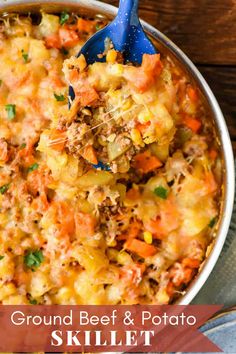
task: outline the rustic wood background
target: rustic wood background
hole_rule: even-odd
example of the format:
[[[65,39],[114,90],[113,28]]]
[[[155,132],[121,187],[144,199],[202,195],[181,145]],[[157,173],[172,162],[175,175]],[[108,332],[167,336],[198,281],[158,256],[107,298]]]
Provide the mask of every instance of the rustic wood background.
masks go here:
[[[236,152],[236,0],[150,0],[140,0],[140,14],[141,18],[147,21],[164,33],[180,47],[190,58],[197,66],[208,82],[216,96],[220,104],[226,119],[233,143],[235,154]],[[104,2],[117,6],[119,1],[117,0],[104,0]]]

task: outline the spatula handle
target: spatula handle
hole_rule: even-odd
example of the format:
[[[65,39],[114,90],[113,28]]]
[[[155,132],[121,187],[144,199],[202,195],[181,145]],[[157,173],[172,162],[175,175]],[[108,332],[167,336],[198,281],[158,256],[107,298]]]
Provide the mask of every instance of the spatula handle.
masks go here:
[[[138,13],[138,8],[139,0],[120,0],[118,15],[119,18],[126,22],[127,21],[129,25],[136,26],[138,26],[139,22]]]

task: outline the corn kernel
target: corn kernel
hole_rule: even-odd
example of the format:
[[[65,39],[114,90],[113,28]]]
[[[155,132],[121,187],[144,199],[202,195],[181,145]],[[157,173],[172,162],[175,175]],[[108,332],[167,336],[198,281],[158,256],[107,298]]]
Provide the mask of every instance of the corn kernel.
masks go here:
[[[149,122],[152,118],[152,117],[151,113],[145,110],[146,111],[141,111],[138,116],[138,121],[143,124]]]
[[[144,146],[144,144],[140,133],[138,129],[134,128],[131,131],[131,138],[134,144],[137,145]]]
[[[122,107],[123,111],[126,111],[131,108],[132,104],[132,101],[129,97],[124,103]]]
[[[153,239],[152,234],[151,232],[147,231],[145,231],[143,235],[144,239],[144,241],[148,244],[152,244]]]
[[[118,76],[122,76],[124,71],[123,65],[121,64],[114,64],[113,66],[112,64],[110,71],[112,75]]]
[[[106,57],[106,61],[109,63],[115,63],[115,62],[117,58],[117,53],[114,49],[110,49],[112,50],[109,50]]]

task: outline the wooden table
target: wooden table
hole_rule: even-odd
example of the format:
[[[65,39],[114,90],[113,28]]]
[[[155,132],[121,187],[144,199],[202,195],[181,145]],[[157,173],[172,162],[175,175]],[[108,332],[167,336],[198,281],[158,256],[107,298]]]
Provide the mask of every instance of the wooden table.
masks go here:
[[[232,140],[235,153],[236,153],[236,0],[167,0],[163,1],[155,0],[140,0],[140,17],[145,20],[164,33],[182,49],[197,66],[209,84],[216,96],[220,104],[226,119]],[[118,0],[103,0],[112,5],[118,5]]]

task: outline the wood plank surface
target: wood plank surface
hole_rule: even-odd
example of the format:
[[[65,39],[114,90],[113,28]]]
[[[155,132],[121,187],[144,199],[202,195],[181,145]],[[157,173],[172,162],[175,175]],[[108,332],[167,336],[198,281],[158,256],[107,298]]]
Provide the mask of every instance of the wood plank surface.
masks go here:
[[[236,65],[236,0],[167,0],[163,1],[157,0],[140,0],[140,17],[147,21],[164,33],[178,45],[195,63],[220,64]],[[118,0],[105,0],[109,4],[118,6]]]
[[[221,107],[227,123],[230,133],[235,153],[236,155],[236,0],[167,0],[163,1],[157,0],[140,0],[140,17],[148,22],[163,32],[183,50],[198,67],[212,89]],[[119,2],[118,0],[104,0],[104,2],[117,6]]]

